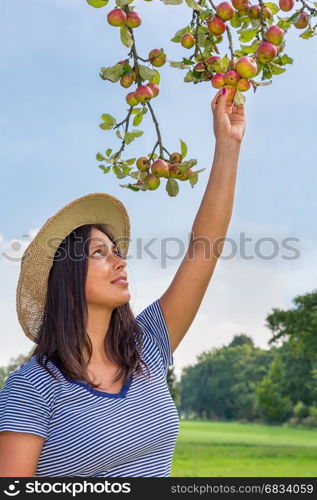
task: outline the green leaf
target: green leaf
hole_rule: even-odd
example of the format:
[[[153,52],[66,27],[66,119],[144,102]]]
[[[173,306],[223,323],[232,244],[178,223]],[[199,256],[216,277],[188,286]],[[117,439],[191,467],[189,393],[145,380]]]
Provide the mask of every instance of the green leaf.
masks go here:
[[[143,135],[143,131],[141,130],[135,130],[137,129],[131,131],[131,135],[135,138],[139,137]]]
[[[202,168],[204,169],[200,169],[196,171],[193,171],[193,172],[189,174],[189,177],[193,176],[193,174],[197,174],[206,170],[206,168]]]
[[[245,45],[241,44],[240,46],[242,50],[244,53],[245,54],[255,53],[257,48],[260,43],[261,42],[257,40],[256,42],[255,42],[251,45]]]
[[[169,61],[171,67],[179,68],[181,69],[185,69],[186,67],[187,66],[182,63],[184,62],[173,61]]]
[[[183,64],[188,65],[193,65],[193,61],[184,57],[183,58]]]
[[[179,191],[179,187],[177,182],[176,179],[172,178],[169,178],[166,184],[166,190],[169,195],[169,196],[173,197],[177,195]]]
[[[98,125],[100,126],[99,127],[104,130],[109,130],[113,128],[113,125],[107,125],[106,123],[102,123]]]
[[[108,148],[105,153],[108,158],[111,154],[112,150],[111,148],[110,148]]]
[[[119,167],[115,165],[112,168],[113,172],[116,174],[117,178],[122,178],[126,177],[126,174],[123,173],[120,167]]]
[[[193,188],[196,183],[197,183],[198,179],[198,175],[196,173],[195,175],[191,175],[189,178],[189,181],[192,188]]]
[[[154,69],[154,73],[155,73],[153,77],[150,81],[158,85],[159,85],[160,81],[160,74],[158,70]]]
[[[102,114],[101,117],[103,121],[106,125],[108,125],[112,127],[116,124],[116,120],[112,115],[108,114]]]
[[[240,34],[239,41],[243,42],[247,42],[251,40],[255,37],[257,33],[257,29],[249,28],[250,29],[240,30],[237,32]]]
[[[131,48],[133,45],[133,40],[130,32],[128,26],[124,25],[122,26],[120,26],[120,37],[122,44],[129,48]]]
[[[191,8],[200,12],[204,12],[204,9],[194,0],[185,0],[187,5]]]
[[[123,140],[123,139],[120,133],[119,128],[116,132],[116,136],[120,139]]]
[[[264,3],[265,7],[266,5],[271,10],[273,15],[274,15],[278,12],[279,12],[280,9],[278,5],[274,3],[268,2],[269,3]]]
[[[280,74],[285,72],[286,70],[286,69],[279,65],[274,62],[270,62],[269,65],[270,68],[272,72],[272,74]]]
[[[231,26],[235,28],[241,26],[241,22],[240,20],[237,12],[235,12],[235,13],[231,19],[230,22]]]
[[[283,65],[286,64],[293,64],[293,59],[291,58],[286,54],[285,54],[280,58],[275,61]]]
[[[93,7],[98,8],[102,7],[108,4],[109,0],[87,0],[87,3]]]
[[[139,72],[142,79],[147,80],[151,80],[155,75],[155,71],[143,65],[139,65]]]
[[[193,73],[191,70],[187,72],[184,78],[184,82],[192,82],[193,80]]]
[[[141,108],[133,108],[131,113],[134,114],[139,114],[137,113],[141,112]]]
[[[290,27],[292,23],[288,21],[288,18],[281,18],[278,15],[279,19],[279,22],[278,20],[277,26],[278,26],[283,29],[286,29]]]
[[[130,132],[126,132],[124,136],[124,140],[126,144],[130,144],[134,139],[134,137]]]
[[[133,165],[136,159],[137,158],[132,158],[125,161],[129,164],[127,165]]]
[[[111,168],[110,166],[108,167],[104,167],[104,165],[99,165],[98,167],[104,172],[102,173],[106,173],[105,174],[109,172]]]
[[[183,160],[186,156],[187,152],[187,146],[185,142],[180,139],[181,148],[181,152],[182,158]]]
[[[292,16],[288,18],[288,21],[292,23],[294,23],[298,21],[299,21],[301,12],[295,12]]]
[[[227,54],[220,60],[218,60],[220,64],[221,68],[223,72],[227,72],[228,70],[229,63],[230,61],[227,55]]]
[[[183,0],[163,0],[163,3],[167,5],[177,5],[181,4]]]
[[[119,184],[120,187],[123,187],[128,188],[134,191],[139,191],[140,189],[140,187],[136,187],[136,186],[129,183],[130,184],[125,185]]]
[[[239,105],[244,104],[246,100],[246,96],[240,91],[237,88],[234,98],[234,103],[235,105]]]
[[[121,8],[125,6],[126,5],[127,5],[133,1],[134,0],[116,0],[115,2],[117,6]]]
[[[117,64],[111,67],[101,68],[101,77],[105,80],[109,80],[113,82],[117,82],[120,78],[124,71],[123,65],[121,64]]]
[[[141,123],[143,118],[143,114],[141,113],[140,113],[136,115],[135,116],[133,120],[133,126],[137,126]]]
[[[99,161],[105,161],[106,159],[102,154],[98,152],[96,155],[96,159]]]
[[[314,29],[312,29],[308,28],[306,31],[299,35],[304,39],[308,39],[313,37],[316,36],[316,33]]]
[[[182,172],[184,172],[190,168],[197,164],[197,160],[195,159],[191,159],[186,161],[185,161],[180,164],[179,166],[179,170]]]
[[[189,26],[185,26],[187,27],[181,29],[176,32],[174,36],[171,40],[172,41],[178,43],[181,41],[182,35],[190,31],[190,30]]]

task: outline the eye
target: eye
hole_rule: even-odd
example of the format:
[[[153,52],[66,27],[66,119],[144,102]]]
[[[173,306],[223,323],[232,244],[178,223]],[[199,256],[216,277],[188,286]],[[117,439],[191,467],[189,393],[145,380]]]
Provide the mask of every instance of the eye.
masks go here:
[[[92,255],[94,255],[98,252],[102,252],[102,250],[100,249],[98,249],[94,251]]]

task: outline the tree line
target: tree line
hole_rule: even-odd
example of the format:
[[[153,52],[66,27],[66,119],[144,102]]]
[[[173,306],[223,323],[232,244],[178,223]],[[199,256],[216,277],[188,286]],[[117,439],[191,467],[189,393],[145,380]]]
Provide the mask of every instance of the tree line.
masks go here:
[[[310,427],[317,427],[317,289],[311,293],[297,296],[293,300],[294,307],[287,310],[274,309],[266,318],[266,325],[271,331],[271,337],[269,341],[269,349],[262,349],[254,345],[253,339],[244,333],[234,336],[229,345],[219,348],[214,348],[199,355],[195,364],[183,368],[180,381],[176,382],[173,366],[169,368],[168,383],[177,408],[183,418],[237,421],[250,421],[259,423],[300,425]]]

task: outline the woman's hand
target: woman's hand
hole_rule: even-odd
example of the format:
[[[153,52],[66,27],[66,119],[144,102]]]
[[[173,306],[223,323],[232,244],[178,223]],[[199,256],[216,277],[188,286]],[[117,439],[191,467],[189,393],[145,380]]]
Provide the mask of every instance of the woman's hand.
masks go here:
[[[216,94],[211,103],[211,107],[213,112],[213,125],[216,141],[221,142],[229,142],[235,141],[241,143],[244,135],[246,124],[244,109],[244,105],[236,105],[232,102],[227,102],[228,98],[228,91],[224,94],[222,94],[222,88]]]

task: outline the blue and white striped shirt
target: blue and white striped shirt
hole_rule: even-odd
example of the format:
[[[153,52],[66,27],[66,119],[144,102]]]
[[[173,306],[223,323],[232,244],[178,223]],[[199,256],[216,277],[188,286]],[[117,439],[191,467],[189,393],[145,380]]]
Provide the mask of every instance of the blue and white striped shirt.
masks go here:
[[[49,368],[59,375],[60,382],[54,379],[33,357],[9,375],[0,394],[0,431],[10,431],[30,433],[42,436],[45,440],[36,470],[36,476],[145,477],[162,477],[170,475],[173,454],[179,430],[179,416],[166,381],[168,366],[173,363],[168,331],[158,299],[143,310],[136,318],[144,334],[143,358],[148,364],[151,374],[151,382],[143,376],[131,377],[119,393],[113,394],[95,390],[87,384],[67,380],[52,362],[48,363]]]

